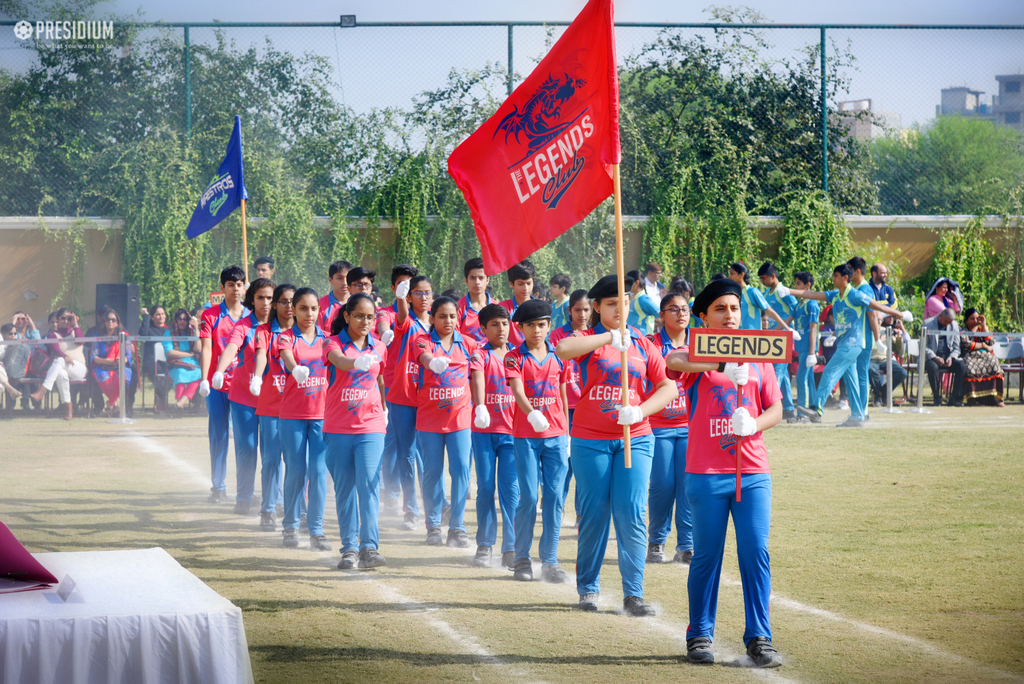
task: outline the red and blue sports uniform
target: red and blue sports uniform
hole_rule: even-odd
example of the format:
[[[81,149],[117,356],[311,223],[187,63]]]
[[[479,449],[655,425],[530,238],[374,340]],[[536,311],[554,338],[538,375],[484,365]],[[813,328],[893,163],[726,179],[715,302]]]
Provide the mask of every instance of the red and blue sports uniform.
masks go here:
[[[237,359],[233,359],[223,373],[224,382],[220,390],[211,389],[210,393],[206,398],[207,408],[209,416],[208,433],[211,461],[211,491],[225,491],[226,466],[229,431],[230,411],[228,395]],[[211,340],[211,354],[209,368],[205,380],[210,381],[216,371],[220,357],[228,343],[237,320],[232,318],[226,303],[222,302],[217,306],[208,308],[201,313],[199,338]],[[249,310],[243,307],[239,320],[250,314]]]
[[[255,314],[244,316],[234,327],[227,343],[237,345],[237,361],[228,395],[233,425],[236,461],[236,502],[250,503],[254,494],[259,428],[259,421],[256,411],[259,399],[251,394],[249,387],[255,368],[255,337],[259,322]]]
[[[571,359],[566,362],[570,368],[570,375],[566,385],[566,390],[569,418],[569,428],[571,429],[576,407],[581,396],[582,388],[580,369],[576,359]],[[551,343],[556,346],[563,339],[571,335],[574,331],[570,323],[552,330],[548,338]],[[573,476],[571,452],[568,459],[568,466],[563,487],[563,504],[566,500]],[[579,495],[578,490],[575,497],[575,509],[578,515],[579,509]]]
[[[384,496],[388,504],[388,508],[397,508],[397,503],[402,493],[401,481],[397,462],[396,431],[390,420],[385,437],[381,476],[384,490]],[[374,338],[381,339],[379,327],[382,322],[386,329],[393,332],[397,315],[397,302],[391,306],[377,309],[373,330]],[[383,371],[385,391],[385,404],[389,405],[387,396],[394,373],[394,358],[399,352],[400,343],[395,345],[394,339],[388,347],[388,358]]]
[[[283,497],[281,493],[283,470],[283,462],[279,431],[279,412],[282,394],[288,374],[280,357],[276,341],[281,332],[280,325],[275,315],[268,323],[256,327],[254,348],[265,350],[267,360],[256,411],[260,427],[261,481],[261,513],[274,513],[278,503],[283,503]]]
[[[416,472],[420,471],[422,484],[423,463],[416,432],[419,398],[416,385],[420,369],[412,342],[417,337],[430,331],[411,311],[402,324],[395,323],[394,338],[389,346],[385,372],[385,383],[390,414],[390,426],[394,433],[395,466],[402,491],[405,514],[416,516],[420,513],[416,495]]]
[[[509,346],[514,349],[523,343],[526,340],[515,324],[510,322],[510,327],[508,341]],[[508,311],[511,317],[519,307],[519,305],[514,298],[512,298],[498,303]]]
[[[480,344],[487,343],[487,338],[480,326],[478,312],[475,308],[474,310],[468,294],[459,300],[457,305],[458,327],[460,333],[473,339]],[[495,302],[489,293],[485,293],[486,301],[486,306]]]
[[[334,320],[340,313],[344,306],[334,295],[332,291],[319,299],[319,311],[317,321],[317,325],[326,335],[330,335]]]

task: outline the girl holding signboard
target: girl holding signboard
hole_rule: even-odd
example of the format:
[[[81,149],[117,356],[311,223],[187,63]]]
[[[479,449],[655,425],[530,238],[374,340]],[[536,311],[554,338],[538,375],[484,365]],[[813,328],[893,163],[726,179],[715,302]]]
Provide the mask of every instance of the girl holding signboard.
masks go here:
[[[762,363],[689,362],[689,349],[684,347],[668,354],[668,369],[682,372],[681,384],[686,388],[690,413],[685,488],[693,522],[693,554],[688,577],[689,625],[687,632],[687,653],[690,663],[714,664],[712,648],[717,607],[717,598],[728,520],[731,513],[735,530],[746,617],[744,640],[749,655],[757,667],[778,667],[782,660],[772,643],[769,619],[770,571],[768,548],[771,508],[771,479],[762,432],[778,424],[782,417],[781,395],[772,365]],[[742,288],[730,279],[713,281],[696,298],[692,309],[705,328],[738,330],[741,326]],[[742,497],[737,497],[737,449],[741,449]]]

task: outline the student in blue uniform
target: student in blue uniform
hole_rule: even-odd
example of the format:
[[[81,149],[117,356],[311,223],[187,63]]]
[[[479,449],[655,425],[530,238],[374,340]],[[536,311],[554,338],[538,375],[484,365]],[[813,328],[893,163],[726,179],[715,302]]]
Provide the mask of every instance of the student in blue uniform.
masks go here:
[[[742,318],[740,328],[748,330],[762,330],[762,314],[772,319],[782,328],[788,327],[775,311],[770,308],[762,293],[757,288],[749,286],[749,268],[742,262],[736,262],[730,265],[728,278],[740,285],[742,291],[741,302],[741,308]]]
[[[801,339],[794,342],[794,348],[798,356],[798,368],[796,378],[796,406],[812,407],[816,400],[816,386],[814,378],[814,368],[818,363],[818,358],[814,352],[817,348],[820,308],[816,300],[807,299],[800,302],[795,310],[793,327],[800,332]],[[794,285],[796,289],[809,290],[813,288],[814,277],[810,272],[802,271],[794,274]]]
[[[794,343],[801,342],[801,333],[788,326],[794,317],[794,313],[799,304],[797,299],[791,295],[787,296],[780,296],[775,288],[782,283],[778,276],[778,269],[770,262],[766,262],[759,268],[758,275],[767,292],[764,299],[769,306],[784,322],[781,328],[790,330],[793,334]],[[783,401],[783,418],[789,423],[799,423],[801,419],[794,406],[789,371],[789,364],[783,363],[773,364]],[[772,324],[769,329],[781,329],[778,324]]]

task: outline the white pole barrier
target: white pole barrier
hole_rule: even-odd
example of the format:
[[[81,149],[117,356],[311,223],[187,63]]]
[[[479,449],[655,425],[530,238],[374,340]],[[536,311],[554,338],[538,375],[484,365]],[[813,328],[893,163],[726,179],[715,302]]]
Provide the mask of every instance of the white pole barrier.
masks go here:
[[[911,413],[929,414],[934,411],[923,406],[923,399],[924,379],[926,371],[925,366],[927,336],[928,332],[926,328],[922,325],[920,342],[919,343],[919,353],[917,358],[918,374],[919,374],[916,407],[909,409]]]
[[[135,421],[126,417],[126,404],[127,400],[126,393],[126,349],[128,342],[128,337],[126,332],[122,331],[119,336],[118,371],[119,393],[119,418],[112,419],[107,421],[108,423],[119,424],[133,424]]]
[[[892,326],[886,327],[887,335],[886,370],[886,389],[887,407],[879,412],[888,414],[897,413],[902,413],[901,409],[894,409],[892,397],[893,389],[893,379],[892,366],[893,362],[892,343],[894,330]]]

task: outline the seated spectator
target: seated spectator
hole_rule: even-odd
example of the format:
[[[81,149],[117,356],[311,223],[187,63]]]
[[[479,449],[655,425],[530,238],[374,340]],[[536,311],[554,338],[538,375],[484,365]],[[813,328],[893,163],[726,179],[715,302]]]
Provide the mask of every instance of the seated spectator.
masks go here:
[[[187,400],[192,401],[202,378],[199,365],[200,347],[198,340],[191,342],[182,340],[163,342],[165,354],[168,361],[168,367],[175,394],[177,409],[183,409]],[[198,320],[185,309],[181,308],[176,311],[170,327],[170,336],[198,336],[199,328]]]
[[[977,403],[1006,407],[1003,401],[1004,379],[998,358],[994,355],[994,341],[992,337],[971,337],[963,334],[960,341],[960,349],[961,357],[966,365],[964,395],[968,404]],[[984,333],[988,332],[985,316],[979,313],[974,307],[965,310],[963,316],[965,331]]]
[[[9,378],[4,365],[4,361],[7,351],[14,348],[14,345],[0,345],[0,384],[7,392],[11,397],[16,398],[21,396],[21,392],[17,389],[9,382]],[[0,327],[0,336],[4,340],[18,340],[16,328],[14,324],[6,324]]]
[[[47,319],[48,327],[48,333],[53,333],[57,332],[58,328],[60,327],[58,318],[59,320],[60,311],[54,311],[49,314]]]
[[[30,396],[35,401],[42,401],[47,392],[51,391],[56,383],[65,420],[71,420],[73,416],[73,409],[71,401],[70,382],[85,379],[87,372],[83,345],[74,343],[74,339],[84,336],[78,325],[78,318],[69,308],[62,308],[56,314],[57,328],[48,332],[45,338],[59,340],[56,344],[46,345],[52,359],[41,387]]]
[[[107,399],[107,414],[112,415],[117,408],[120,395],[120,389],[118,369],[119,365],[120,341],[98,341],[93,346],[90,360],[91,372],[100,389]],[[104,326],[101,336],[119,336],[123,329],[119,314],[111,307],[103,307],[100,311],[99,317]],[[125,382],[127,387],[131,380],[132,372],[132,346],[129,342],[126,349]]]
[[[153,384],[155,393],[154,408],[155,412],[165,411],[167,407],[167,393],[170,387],[170,383],[167,374],[166,361],[156,361],[155,347],[158,342],[143,342],[141,351],[140,362],[142,376],[150,379]],[[139,335],[143,337],[160,337],[168,334],[166,309],[160,305],[154,305],[151,310],[142,309],[143,316],[139,331]]]
[[[896,307],[896,297],[893,288],[887,284],[888,271],[886,265],[877,263],[872,265],[870,270],[871,276],[869,283],[876,300],[885,302],[889,307]]]
[[[14,313],[13,322],[16,332],[16,339],[41,339],[41,336],[32,319],[28,314],[22,311]]]
[[[949,406],[962,406],[963,382],[967,366],[960,357],[960,349],[959,328],[955,319],[956,313],[952,308],[946,308],[941,311],[938,316],[925,320],[924,327],[928,332],[953,332],[957,336],[928,334],[925,354],[926,360],[925,365],[934,398],[934,406],[941,405],[941,376],[943,372],[953,372],[953,380],[948,402]]]
[[[894,388],[902,384],[907,377],[907,371],[900,364],[896,357],[902,357],[909,343],[909,337],[904,328],[901,320],[891,316],[885,316],[881,322],[878,344],[873,347],[868,371],[873,397],[873,405],[879,407],[884,405],[883,398],[888,377],[886,371],[888,331],[892,328],[892,349],[894,358],[891,371]]]
[[[961,312],[963,304],[963,299],[958,284],[954,281],[944,277],[936,280],[927,293],[924,314],[925,319],[936,317],[945,309],[952,309],[955,315]]]

